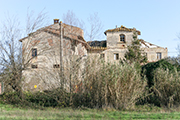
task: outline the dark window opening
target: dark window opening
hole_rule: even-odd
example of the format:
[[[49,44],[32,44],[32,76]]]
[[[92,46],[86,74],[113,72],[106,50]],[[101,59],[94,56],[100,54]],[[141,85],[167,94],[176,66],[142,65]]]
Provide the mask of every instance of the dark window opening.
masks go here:
[[[104,54],[100,54],[100,58],[104,58],[106,56]]]
[[[59,68],[61,66],[59,64],[55,64],[54,63],[53,68]]]
[[[122,34],[120,36],[120,41],[125,42],[125,36],[126,35]]]
[[[116,53],[114,55],[114,60],[118,60],[119,59],[119,55],[120,54]]]
[[[34,64],[31,64],[31,68],[38,68],[38,66]]]
[[[37,57],[37,50],[38,49],[34,48],[32,50],[32,57]]]
[[[159,53],[161,52],[157,53],[157,59],[160,60],[161,58],[161,53]]]

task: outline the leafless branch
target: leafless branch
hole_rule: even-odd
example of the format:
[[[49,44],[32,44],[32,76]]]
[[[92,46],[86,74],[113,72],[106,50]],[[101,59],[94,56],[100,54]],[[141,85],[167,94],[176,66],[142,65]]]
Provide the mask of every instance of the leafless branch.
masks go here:
[[[27,17],[26,22],[27,20],[26,27],[26,34],[32,33],[33,32],[38,29],[46,25],[47,24],[46,21],[47,17],[47,13],[43,10],[36,16],[34,15],[34,11],[29,11],[29,8],[27,12]]]
[[[99,17],[98,18],[98,13],[93,13],[95,14],[90,14],[89,19],[88,17],[88,21],[90,25],[90,30],[88,31],[87,32],[88,41],[93,41],[95,39],[101,38],[101,34],[103,33],[102,28],[103,30],[103,26],[101,21]]]
[[[85,30],[85,28],[84,21],[79,19],[72,10],[68,10],[67,13],[63,14],[62,19],[65,24],[67,24],[78,27],[84,30]]]

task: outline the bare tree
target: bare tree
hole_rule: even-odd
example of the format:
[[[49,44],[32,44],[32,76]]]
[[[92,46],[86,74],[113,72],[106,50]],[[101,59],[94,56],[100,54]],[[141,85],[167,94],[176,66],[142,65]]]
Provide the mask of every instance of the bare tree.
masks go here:
[[[87,40],[94,40],[94,38],[99,38],[101,33],[103,33],[102,31],[102,27],[103,27],[97,13],[92,14],[88,19],[90,26],[91,27],[90,30],[85,30],[85,26],[84,22],[77,17],[74,12],[69,10],[67,13],[63,14],[63,22],[70,25],[79,27],[84,30],[85,33],[85,38],[87,38]],[[68,74],[67,72],[65,73],[67,77],[68,76],[65,81],[68,81],[69,86],[71,95],[70,96],[70,102],[72,99],[72,93],[74,90],[74,89],[73,85],[77,85],[79,81],[77,80],[78,78],[77,76],[81,74],[82,79],[83,77],[82,72],[78,73],[73,72],[76,71],[78,71],[78,69],[81,70],[76,66],[82,65],[81,63],[81,65],[73,58],[71,57],[73,56],[69,56],[69,60],[71,61],[68,61],[70,65],[69,66],[67,69],[68,69]],[[77,31],[71,31],[73,30],[69,31],[69,34],[76,34]],[[87,33],[85,32],[88,31]],[[75,58],[78,59],[80,58]]]
[[[28,40],[24,45],[21,46],[23,46],[22,49],[21,53],[23,57],[22,58],[22,64],[23,70],[28,68],[26,67],[30,65],[28,64],[30,64],[32,59],[34,58],[29,56],[31,56],[32,48],[38,45],[39,42],[37,42],[41,40],[40,39],[32,40],[35,36],[34,32],[38,29],[39,29],[47,25],[49,23],[46,23],[47,19],[47,13],[43,10],[36,15],[35,14],[33,11],[29,11],[29,8],[27,12],[26,23],[26,28],[24,28],[26,32],[25,31],[25,36],[27,36]],[[45,51],[45,48],[40,48],[42,49],[41,53],[37,54],[40,55]],[[41,39],[43,39],[42,37]],[[30,45],[31,43],[31,47]],[[26,55],[25,53],[26,51]]]
[[[89,19],[88,17],[88,21],[90,25],[90,29],[88,30],[87,31],[87,40],[89,41],[93,41],[95,39],[103,37],[100,35],[103,33],[102,29],[103,31],[103,27],[102,22],[99,17],[98,14],[99,13],[93,13],[95,14],[90,14]]]
[[[90,15],[87,20],[88,20],[88,26],[90,26],[90,29],[84,29],[86,28],[85,25],[84,21],[79,19],[75,14],[73,11],[69,10],[68,11],[68,12],[64,14],[63,15],[63,22],[70,25],[79,27],[84,30],[85,36],[85,37],[87,40],[88,41],[94,41],[92,40],[102,38],[103,30],[103,26],[102,22],[99,17],[98,14],[99,13],[95,13],[91,14]]]
[[[1,34],[0,51],[0,59],[1,75],[4,81],[5,79],[6,83],[8,83],[15,91],[19,91],[20,90],[19,85],[19,80],[21,76],[21,56],[20,49],[21,51],[21,46],[19,42],[18,41],[20,37],[21,33],[21,31],[19,28],[20,23],[17,19],[16,17],[7,18],[3,25],[2,31]]]
[[[79,19],[76,15],[72,10],[68,10],[67,13],[63,14],[62,18],[64,23],[67,24],[78,27],[84,30],[85,30],[85,28],[84,21]]]
[[[5,87],[9,86],[15,91],[19,93],[21,93],[22,74],[22,70],[25,69],[26,66],[30,60],[27,60],[26,63],[24,61],[22,56],[24,48],[22,50],[22,46],[20,42],[19,41],[23,33],[24,29],[21,29],[20,23],[18,19],[15,17],[7,17],[5,22],[4,22],[2,30],[0,33],[1,33],[0,44],[0,61],[1,77],[6,86]],[[42,12],[40,12],[36,18],[34,16],[34,22],[32,22],[31,18],[33,18],[33,14],[27,14],[27,27],[25,31],[29,34],[31,32],[32,32],[43,25],[41,22],[44,22],[45,14]],[[26,47],[27,47],[27,45],[23,46]]]

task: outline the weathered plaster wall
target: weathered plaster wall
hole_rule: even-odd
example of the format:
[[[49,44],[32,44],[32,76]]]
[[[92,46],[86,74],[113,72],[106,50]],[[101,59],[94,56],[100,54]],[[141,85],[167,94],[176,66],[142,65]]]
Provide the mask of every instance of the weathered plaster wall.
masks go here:
[[[93,56],[97,55],[100,56],[100,54],[104,53],[105,61],[112,62],[117,62],[120,60],[115,60],[114,58],[114,54],[118,54],[119,55],[119,59],[123,59],[125,54],[127,50],[127,46],[131,45],[133,38],[134,33],[129,31],[117,31],[115,32],[106,32],[107,38],[107,49],[101,52],[88,52],[89,55],[93,57]],[[161,53],[161,59],[164,58],[168,57],[168,52],[167,48],[157,47],[152,48],[150,47],[145,47],[141,49],[144,50],[145,53],[147,53],[148,62],[153,62],[158,60],[157,57],[157,53]],[[123,34],[125,35],[125,43],[121,41],[120,40],[120,35]]]
[[[148,62],[154,62],[159,60],[157,57],[157,53],[161,53],[161,59],[168,57],[168,50],[169,49],[160,47],[158,48],[145,48],[143,49],[145,53],[147,53]]]
[[[23,86],[23,90],[28,90],[32,91],[43,90],[51,88],[56,86],[56,87],[60,86],[60,78],[59,74],[60,72],[60,68],[56,68],[52,67],[56,64],[60,64],[60,37],[56,35],[46,32],[42,31],[38,31],[33,34],[22,41],[23,49],[24,64],[25,62],[26,64],[29,60],[29,63],[26,68],[23,72],[24,79]],[[78,59],[83,56],[87,55],[87,51],[84,45],[80,42],[75,42],[75,45],[74,43],[71,39],[63,38],[63,50],[62,48],[63,54],[63,62],[64,72],[70,75],[69,70],[70,66],[70,59]],[[71,32],[69,36],[68,32],[67,25],[63,30],[63,34],[64,34],[69,37],[71,37],[73,33],[73,37],[75,34],[78,35],[83,35],[83,34],[82,30],[78,30],[77,32]],[[32,58],[32,48],[37,48],[37,57]],[[33,64],[38,66],[37,70],[35,67],[35,69],[31,68],[32,63]],[[77,56],[75,58],[71,57],[73,56]]]
[[[108,32],[106,33],[107,37],[107,48],[120,48],[123,46],[121,45],[126,45],[126,46],[131,44],[131,43],[133,39],[133,32],[120,31],[118,32]],[[120,39],[120,35],[123,34],[125,35],[125,43],[121,42]]]

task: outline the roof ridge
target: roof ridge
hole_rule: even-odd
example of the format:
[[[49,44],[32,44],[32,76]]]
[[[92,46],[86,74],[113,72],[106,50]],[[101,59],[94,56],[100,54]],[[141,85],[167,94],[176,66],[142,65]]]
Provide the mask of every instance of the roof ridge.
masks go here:
[[[113,29],[109,29],[104,32],[105,36],[107,32],[115,32],[122,31],[126,31],[130,32],[135,31],[139,34],[137,35],[141,35],[141,33],[138,29],[137,31],[136,28],[128,28],[122,25],[120,26],[122,27],[118,27]]]

